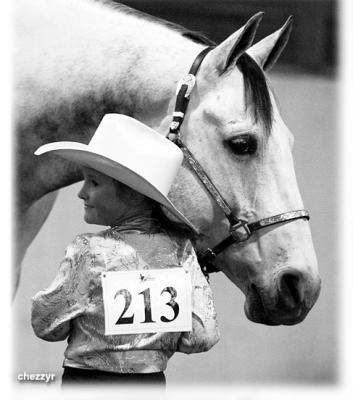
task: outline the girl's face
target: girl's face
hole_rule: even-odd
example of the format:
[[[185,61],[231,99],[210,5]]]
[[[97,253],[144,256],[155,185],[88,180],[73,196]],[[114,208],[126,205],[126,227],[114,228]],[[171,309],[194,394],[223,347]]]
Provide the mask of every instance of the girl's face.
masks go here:
[[[109,226],[113,226],[121,221],[138,213],[139,209],[136,199],[144,199],[145,197],[126,186],[99,172],[89,168],[83,167],[84,183],[77,196],[84,201],[84,220],[89,224],[93,224]]]

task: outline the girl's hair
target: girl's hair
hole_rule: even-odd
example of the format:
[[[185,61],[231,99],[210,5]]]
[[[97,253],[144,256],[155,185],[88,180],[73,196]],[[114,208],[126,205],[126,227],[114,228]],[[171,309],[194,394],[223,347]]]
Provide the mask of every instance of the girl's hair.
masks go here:
[[[159,221],[161,230],[170,233],[174,234],[176,236],[181,236],[186,237],[190,239],[194,237],[195,235],[191,228],[182,222],[172,220],[168,218],[164,211],[164,208],[159,203],[155,202],[155,206],[153,210],[152,217]]]
[[[152,229],[151,233],[162,231],[177,236],[191,239],[195,237],[195,234],[192,229],[182,222],[172,220],[168,217],[164,211],[164,207],[154,200],[138,192],[126,185],[114,179],[117,193],[122,190],[134,191],[145,198],[151,203],[152,211],[152,217],[155,221],[154,227],[150,229]]]

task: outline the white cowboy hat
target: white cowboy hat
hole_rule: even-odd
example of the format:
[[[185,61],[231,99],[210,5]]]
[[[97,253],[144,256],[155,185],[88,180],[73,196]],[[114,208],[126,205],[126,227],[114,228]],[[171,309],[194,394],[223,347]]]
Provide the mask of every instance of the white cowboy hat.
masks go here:
[[[76,142],[65,141],[49,143],[39,147],[34,154],[39,155],[50,152],[83,166],[94,169],[123,183],[135,190],[156,201],[196,232],[195,228],[183,214],[179,212],[167,197],[169,191],[175,179],[183,159],[183,153],[177,146],[149,127],[131,117],[120,114],[106,114],[103,118],[88,145]]]

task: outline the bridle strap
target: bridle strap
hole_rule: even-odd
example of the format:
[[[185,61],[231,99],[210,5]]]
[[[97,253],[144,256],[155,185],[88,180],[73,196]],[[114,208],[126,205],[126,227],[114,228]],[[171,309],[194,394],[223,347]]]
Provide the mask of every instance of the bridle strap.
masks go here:
[[[310,218],[309,212],[305,210],[298,210],[294,211],[291,211],[279,214],[271,217],[265,218],[255,222],[248,224],[248,227],[251,233],[263,228],[285,222],[292,221],[298,219],[305,219],[309,220]]]
[[[230,227],[230,235],[213,247],[206,250],[203,254],[199,255],[199,262],[203,271],[206,276],[210,273],[220,271],[212,264],[217,255],[233,244],[238,244],[248,240],[256,231],[267,227],[286,222],[290,222],[297,219],[305,219],[309,220],[310,218],[308,211],[304,210],[296,210],[283,213],[270,217],[262,219],[252,223],[248,223],[244,220],[239,220],[239,223]]]
[[[189,97],[192,90],[195,84],[196,80],[196,75],[199,69],[201,64],[205,57],[214,47],[211,46],[204,49],[198,54],[193,63],[187,75],[178,82],[177,88],[177,92],[176,103],[174,109],[172,122],[170,126],[168,138],[173,141],[175,137],[174,135],[178,136],[179,134],[180,127],[184,119],[184,117],[189,101]]]
[[[245,220],[237,218],[233,213],[231,208],[213,183],[205,171],[187,147],[180,138],[180,128],[183,122],[186,110],[188,105],[191,92],[196,82],[196,75],[204,58],[214,47],[208,47],[201,51],[194,61],[188,73],[178,84],[176,102],[172,120],[167,137],[181,149],[188,163],[194,172],[211,196],[222,210],[230,223],[230,235],[212,248],[207,249],[203,254],[197,256],[203,272],[207,278],[210,272],[219,272],[218,268],[214,266],[213,262],[217,255],[233,244],[241,243],[249,239],[257,230],[274,225],[303,218],[309,220],[309,213],[305,210],[300,210],[290,211],[250,223]]]
[[[216,202],[223,212],[229,221],[231,225],[237,224],[239,220],[235,217],[230,207],[226,201],[222,196],[207,174],[199,163],[190,151],[184,144],[179,137],[174,140],[174,142],[182,151],[184,155],[186,160],[209,193]]]
[[[189,97],[196,81],[196,75],[204,58],[214,47],[207,47],[199,53],[192,65],[188,73],[178,84],[178,90],[175,107],[173,114],[173,119],[169,131],[168,138],[176,144],[183,152],[185,158],[212,197],[217,203],[229,221],[231,225],[237,224],[238,220],[234,215],[230,207],[220,193],[197,160],[195,158],[187,147],[182,141],[180,137],[180,128],[184,118],[189,101]]]

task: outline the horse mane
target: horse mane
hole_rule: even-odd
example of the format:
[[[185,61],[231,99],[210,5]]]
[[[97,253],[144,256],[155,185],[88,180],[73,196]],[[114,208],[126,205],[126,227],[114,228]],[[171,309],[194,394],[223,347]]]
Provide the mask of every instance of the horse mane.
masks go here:
[[[194,31],[176,23],[154,16],[139,10],[134,9],[124,4],[115,2],[114,0],[90,0],[94,2],[103,4],[111,8],[119,11],[124,13],[128,15],[132,15],[139,18],[152,22],[157,23],[170,29],[180,33],[182,36],[187,38],[195,42],[200,44],[204,44],[210,46],[216,45],[216,43],[209,38],[203,33],[198,31]]]
[[[255,122],[262,121],[266,132],[268,135],[271,131],[273,119],[273,112],[269,89],[266,78],[263,71],[258,65],[246,52],[236,60],[236,65],[243,75],[244,83],[245,108],[251,112]],[[113,0],[92,0],[129,15],[159,24],[164,26],[179,33],[183,36],[197,43],[209,46],[215,46],[216,42],[207,37],[204,33],[188,29],[183,26],[146,13],[142,11],[131,8],[124,4],[118,3]]]

